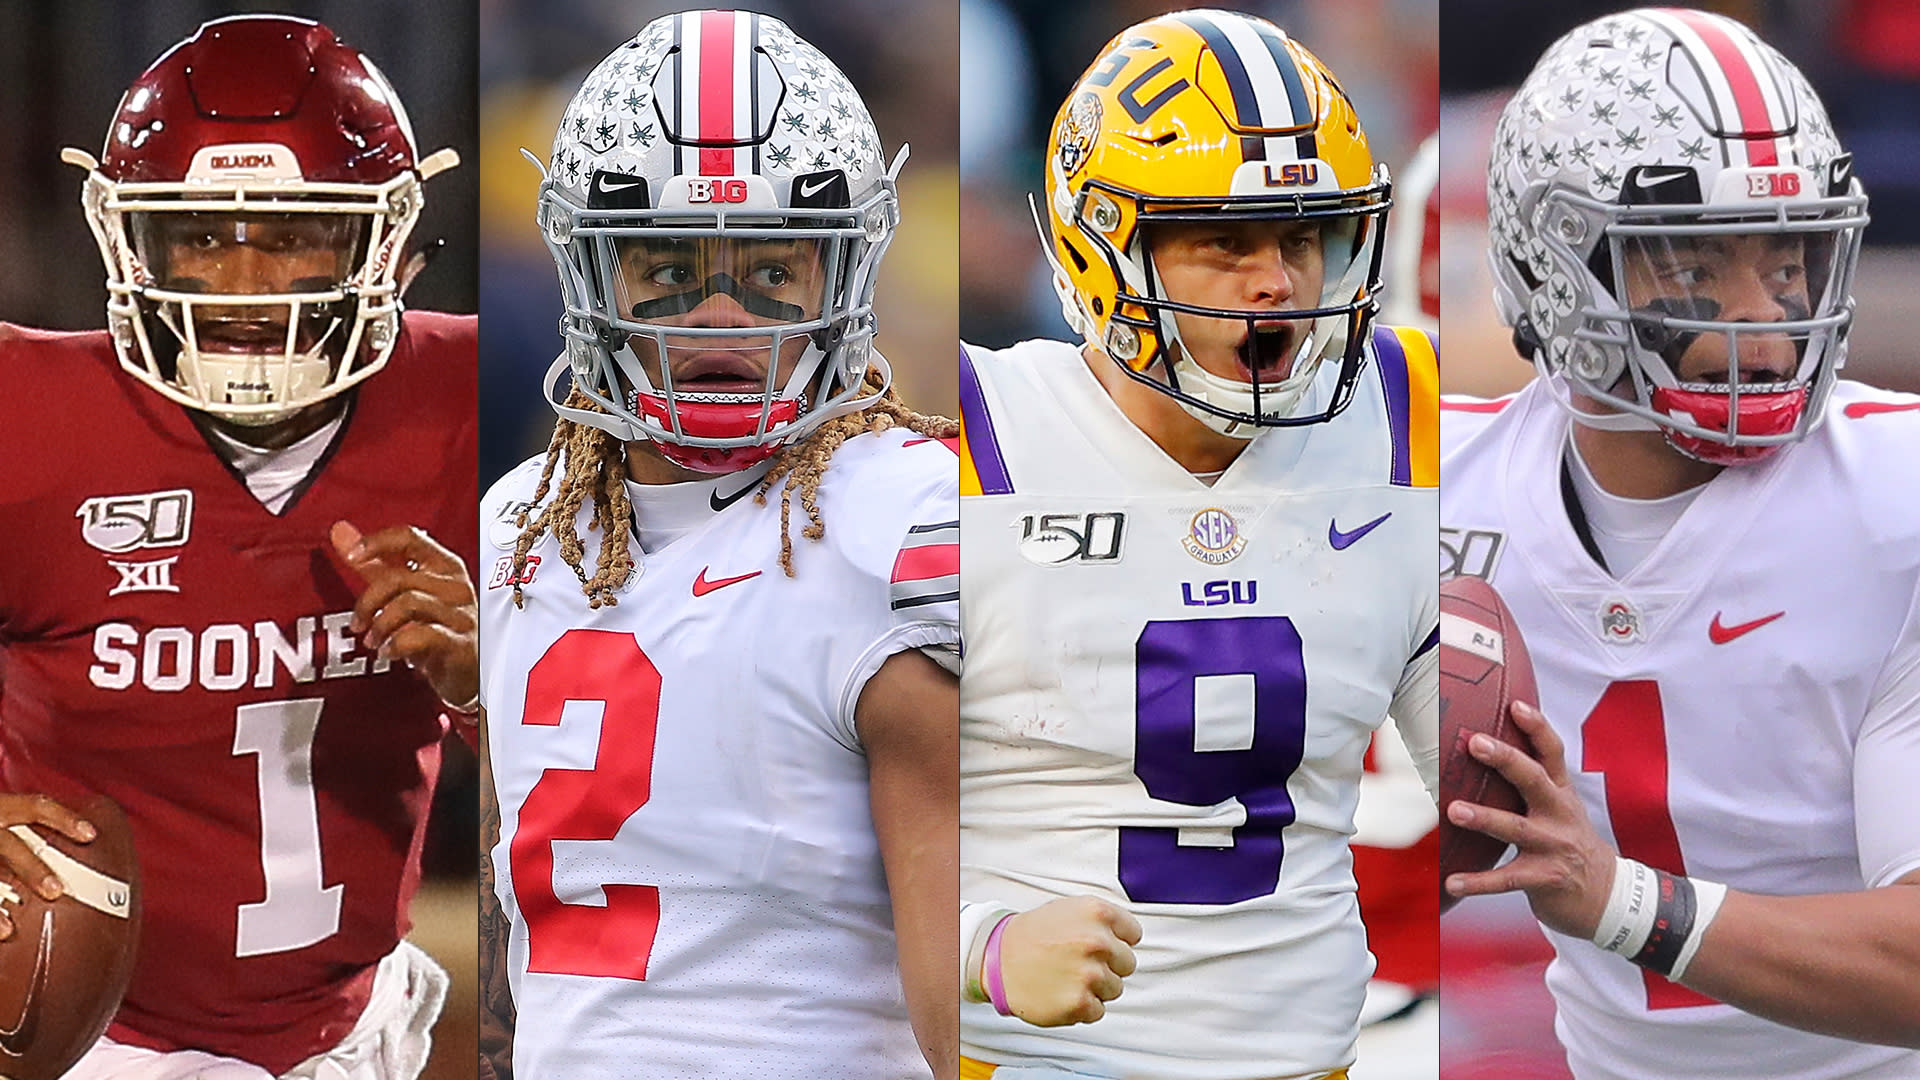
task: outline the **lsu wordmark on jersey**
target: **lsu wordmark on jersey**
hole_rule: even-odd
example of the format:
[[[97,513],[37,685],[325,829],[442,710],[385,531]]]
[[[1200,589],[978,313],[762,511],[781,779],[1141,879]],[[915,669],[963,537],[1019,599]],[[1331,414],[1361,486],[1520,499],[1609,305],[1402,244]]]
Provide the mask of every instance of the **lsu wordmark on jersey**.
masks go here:
[[[1368,740],[1395,701],[1419,714],[1401,720],[1433,731],[1431,663],[1437,616],[1433,350],[1422,333],[1380,329],[1371,343],[1371,368],[1349,408],[1333,422],[1261,433],[1212,486],[1183,470],[1118,410],[1073,345],[1035,340],[1002,352],[963,350],[962,577],[966,662],[962,690],[962,897],[1026,910],[1059,896],[1096,895],[1129,907],[1144,926],[1137,970],[1097,1024],[1041,1031],[983,1005],[962,1006],[965,1053],[996,1064],[1042,1061],[1094,1075],[1229,1080],[1320,1071],[1348,1062],[1371,961],[1356,910],[1348,844]],[[1311,392],[1329,396],[1337,373],[1329,369]]]

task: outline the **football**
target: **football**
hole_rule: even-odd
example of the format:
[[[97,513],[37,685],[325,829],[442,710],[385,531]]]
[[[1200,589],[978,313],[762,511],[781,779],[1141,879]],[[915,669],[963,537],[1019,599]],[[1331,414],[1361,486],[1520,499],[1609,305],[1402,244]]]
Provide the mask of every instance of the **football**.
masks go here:
[[[1536,682],[1527,651],[1508,608],[1490,584],[1477,577],[1456,577],[1441,585],[1440,699],[1439,864],[1442,884],[1449,874],[1486,870],[1498,862],[1508,846],[1497,839],[1451,824],[1444,811],[1455,799],[1524,814],[1525,804],[1519,792],[1496,771],[1482,764],[1468,752],[1468,741],[1474,733],[1484,733],[1534,754],[1530,740],[1513,725],[1508,708],[1515,701],[1537,702]],[[1442,887],[1441,906],[1444,912],[1455,900]]]
[[[66,892],[52,903],[0,871],[0,904],[14,925],[14,932],[0,944],[0,1076],[10,1080],[55,1080],[95,1044],[117,1009],[132,976],[140,921],[140,886],[130,825],[123,811],[112,800],[99,796],[70,806],[98,830],[94,841],[79,845],[45,829],[16,824],[11,829],[61,876]]]

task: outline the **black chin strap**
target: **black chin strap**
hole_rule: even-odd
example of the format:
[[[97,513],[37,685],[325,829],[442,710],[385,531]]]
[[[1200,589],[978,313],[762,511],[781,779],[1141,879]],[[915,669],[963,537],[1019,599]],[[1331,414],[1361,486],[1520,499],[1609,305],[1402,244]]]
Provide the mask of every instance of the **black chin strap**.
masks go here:
[[[1576,451],[1569,445],[1563,453],[1560,474],[1560,488],[1564,507],[1571,525],[1584,549],[1600,568],[1611,577],[1612,572],[1600,550],[1592,532],[1590,524],[1578,496],[1576,487],[1572,476],[1570,458]]]
[[[735,278],[725,273],[717,273],[708,277],[699,288],[666,297],[634,304],[631,310],[632,317],[647,323],[661,318],[689,314],[711,296],[724,294],[733,297],[748,314],[790,323],[803,321],[806,315],[800,306],[777,300],[741,286]]]

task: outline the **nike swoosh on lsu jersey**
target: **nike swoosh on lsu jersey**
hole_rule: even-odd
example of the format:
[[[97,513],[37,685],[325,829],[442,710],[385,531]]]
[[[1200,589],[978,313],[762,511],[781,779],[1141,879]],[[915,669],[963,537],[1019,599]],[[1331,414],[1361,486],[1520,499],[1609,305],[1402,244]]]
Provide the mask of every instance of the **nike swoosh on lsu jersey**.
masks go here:
[[[1337,528],[1337,520],[1330,520],[1328,538],[1330,545],[1336,550],[1345,550],[1391,517],[1391,511],[1349,532],[1343,532]]]

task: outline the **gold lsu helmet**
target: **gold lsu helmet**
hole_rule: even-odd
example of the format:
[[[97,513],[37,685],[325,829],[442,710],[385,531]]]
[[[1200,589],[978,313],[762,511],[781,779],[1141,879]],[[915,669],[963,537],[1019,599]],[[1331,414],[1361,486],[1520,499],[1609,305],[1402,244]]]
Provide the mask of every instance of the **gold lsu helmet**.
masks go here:
[[[1266,20],[1232,12],[1190,9],[1145,21],[1114,36],[1079,80],[1056,116],[1048,147],[1046,197],[1055,281],[1069,325],[1138,380],[1178,399],[1192,415],[1223,433],[1249,439],[1262,428],[1325,422],[1346,408],[1364,363],[1364,346],[1378,305],[1385,219],[1391,200],[1387,170],[1375,163],[1351,103],[1331,72],[1310,52]],[[1228,220],[1302,220],[1320,223],[1325,263],[1322,292],[1315,306],[1283,311],[1217,308],[1175,302],[1166,296],[1143,233],[1153,224]],[[1250,372],[1289,362],[1280,382],[1241,381],[1207,373],[1180,349],[1176,313],[1246,322],[1242,359]],[[1339,382],[1300,410],[1324,358],[1340,361]],[[1274,322],[1309,323],[1306,334],[1274,333]]]

